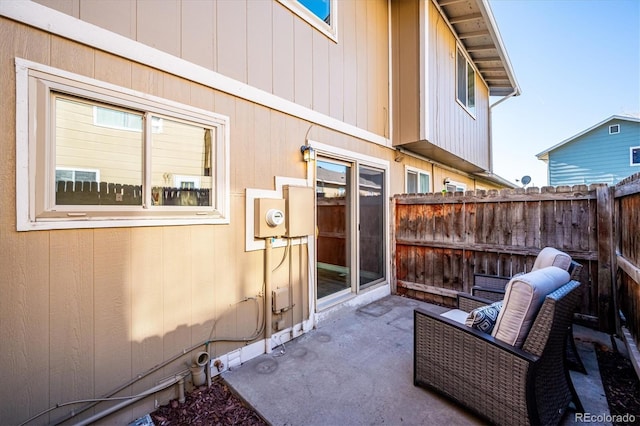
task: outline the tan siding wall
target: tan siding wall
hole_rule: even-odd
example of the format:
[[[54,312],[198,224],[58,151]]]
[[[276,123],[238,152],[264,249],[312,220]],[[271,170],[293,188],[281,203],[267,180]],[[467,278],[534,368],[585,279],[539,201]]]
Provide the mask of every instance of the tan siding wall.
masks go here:
[[[393,85],[393,140],[395,145],[420,140],[420,76],[419,71],[420,67],[419,40],[419,11],[418,2],[409,1],[392,2],[392,47],[394,56],[392,65]]]
[[[476,72],[476,102],[475,117],[471,116],[456,100],[456,41],[455,37],[433,4],[429,1],[429,46],[428,50],[429,66],[429,103],[431,107],[428,118],[430,125],[430,133],[426,136],[430,142],[469,161],[474,164],[489,170],[489,162],[488,143],[489,139],[488,110],[488,89]]]
[[[394,146],[421,140],[423,133],[429,142],[479,166],[488,169],[489,165],[488,143],[489,139],[488,110],[488,89],[480,77],[476,76],[476,114],[473,118],[456,100],[456,41],[455,37],[432,2],[428,1],[427,42],[420,42],[419,3],[410,1],[393,2],[392,24],[394,57],[393,66]],[[429,111],[420,111],[420,48],[426,56],[427,75],[426,102]],[[420,128],[420,114],[426,114],[425,130]]]
[[[338,1],[338,39],[337,43],[324,36],[292,12],[274,0],[226,0],[198,1],[168,0],[160,2],[151,0],[83,1],[81,8],[79,1],[35,0],[42,4],[238,80],[380,135],[385,135],[389,107],[388,90],[388,13],[386,1]]]
[[[274,176],[306,178],[306,164],[301,161],[299,148],[307,134],[312,139],[379,158],[393,159],[391,150],[320,127],[292,117],[121,58],[0,18],[0,72],[8,77],[0,84],[0,95],[7,107],[0,116],[1,178],[7,188],[15,188],[15,56],[230,116],[231,128],[231,225],[99,229],[15,232],[15,190],[0,193],[0,303],[0,339],[8,350],[0,351],[0,368],[3,378],[0,412],[0,423],[20,423],[32,415],[58,403],[70,400],[97,397],[134,378],[136,375],[210,336],[246,337],[252,334],[263,308],[243,299],[260,294],[263,280],[263,252],[244,252],[245,188],[273,189]],[[306,248],[294,246],[292,255],[295,307],[284,317],[286,326],[298,323],[309,314],[301,299],[301,286],[307,286]],[[185,356],[123,391],[129,393],[141,391],[184,368],[190,357]],[[126,423],[153,410],[153,398],[147,399],[108,419],[109,423]],[[402,165],[392,162],[392,193],[403,190]],[[213,345],[214,356],[242,347],[243,343],[221,342]],[[274,273],[274,284],[287,285],[289,272],[287,266]],[[70,411],[59,410],[38,420],[41,425],[58,419]],[[175,396],[174,390],[161,393],[157,397],[162,403]],[[281,259],[284,250],[276,249],[273,258]],[[329,97],[325,97],[323,108],[330,108]],[[329,48],[318,49],[331,57]]]
[[[1,351],[0,423],[20,423],[32,415],[63,401],[99,396],[188,347],[212,336],[246,337],[252,334],[262,308],[244,299],[261,293],[263,280],[263,252],[244,252],[245,188],[273,189],[274,176],[306,178],[306,164],[301,161],[299,148],[306,138],[391,162],[389,195],[404,191],[404,163],[394,162],[391,150],[234,97],[104,52],[0,18],[0,73],[5,77],[0,84],[0,98],[5,108],[0,115],[0,180],[7,189],[0,194],[0,339],[5,350]],[[231,139],[231,224],[227,225],[16,232],[15,188],[16,162],[15,69],[14,58],[18,57],[229,116]],[[161,44],[155,47],[172,53],[177,48],[181,57],[269,90],[269,72],[259,74],[260,67],[272,67],[271,89],[277,95],[306,104],[348,123],[362,125],[379,135],[385,132],[384,108],[388,108],[386,40],[387,1],[340,1],[339,42],[335,43],[321,36],[276,2],[166,2],[157,10],[152,1],[82,1],[40,1],[46,4],[129,37],[142,36]],[[307,282],[306,248],[297,246],[292,249],[294,308],[284,318],[287,327],[309,316],[306,305],[298,301]],[[183,369],[190,357],[183,357],[125,390],[127,394],[139,392]],[[152,398],[124,410],[107,422],[124,424],[154,409]],[[163,13],[159,19],[175,37],[153,36],[163,26],[141,28],[140,22],[151,17],[143,14]],[[246,32],[268,8],[273,24],[263,23],[260,31],[273,31],[262,39]],[[212,346],[214,356],[242,347],[243,343],[221,341]],[[285,266],[274,274],[273,281],[278,286],[288,282],[289,270]],[[45,424],[61,417],[68,410],[41,417],[37,423]],[[428,171],[429,164],[412,158],[411,165]],[[176,395],[171,390],[158,395],[160,403]],[[271,59],[257,50],[273,45]],[[273,259],[281,259],[284,251],[276,248]],[[329,64],[313,63],[320,57]],[[308,44],[299,46],[298,36]],[[198,41],[204,50],[198,54]]]

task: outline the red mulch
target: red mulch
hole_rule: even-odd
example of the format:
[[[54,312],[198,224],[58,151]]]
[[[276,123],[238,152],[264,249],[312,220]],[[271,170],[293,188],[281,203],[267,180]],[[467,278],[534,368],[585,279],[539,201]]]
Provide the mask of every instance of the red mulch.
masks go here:
[[[621,420],[626,415],[634,415],[636,422],[640,417],[640,382],[636,373],[630,361],[619,353],[604,345],[595,344],[597,359],[603,384],[609,407],[610,413],[614,419],[618,416]],[[614,421],[614,425],[625,425],[633,423],[618,422]]]
[[[220,378],[213,380],[211,387],[202,386],[187,394],[185,402],[181,404],[177,400],[173,400],[168,404],[160,407],[154,412],[150,414],[155,426],[181,425],[232,425],[265,426],[269,425],[255,411],[229,389],[228,385]]]

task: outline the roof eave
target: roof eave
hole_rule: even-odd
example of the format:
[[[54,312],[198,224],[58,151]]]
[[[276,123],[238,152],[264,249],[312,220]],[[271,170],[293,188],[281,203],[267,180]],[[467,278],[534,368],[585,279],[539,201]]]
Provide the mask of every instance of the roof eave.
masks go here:
[[[504,65],[507,75],[512,87],[508,88],[498,87],[490,88],[490,96],[519,96],[521,93],[514,71],[507,52],[501,37],[500,33],[489,4],[488,0],[476,0],[481,13],[483,17],[486,21],[488,30],[493,41],[496,46],[498,54]]]

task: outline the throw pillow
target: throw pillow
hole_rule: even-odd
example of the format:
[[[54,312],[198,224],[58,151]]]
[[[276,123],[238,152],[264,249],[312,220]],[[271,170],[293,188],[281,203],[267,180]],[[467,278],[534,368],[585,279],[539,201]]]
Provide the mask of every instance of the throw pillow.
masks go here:
[[[491,333],[494,327],[503,303],[502,300],[489,305],[477,308],[470,312],[465,322],[467,326],[478,329],[486,333]]]

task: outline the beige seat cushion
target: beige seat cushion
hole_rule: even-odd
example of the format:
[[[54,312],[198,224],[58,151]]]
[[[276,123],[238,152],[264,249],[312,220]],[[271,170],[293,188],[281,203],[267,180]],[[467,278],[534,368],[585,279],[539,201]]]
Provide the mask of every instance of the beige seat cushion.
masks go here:
[[[498,316],[495,326],[491,335],[504,342],[517,347],[522,347],[528,333],[543,302],[546,295],[554,291],[569,281],[570,276],[567,271],[554,266],[549,266],[512,278],[507,285],[503,302],[503,306]]]
[[[560,268],[566,271],[568,271],[572,261],[571,257],[567,254],[559,250],[552,247],[544,247],[537,256],[531,271],[534,271],[546,267],[551,266],[555,266]]]

